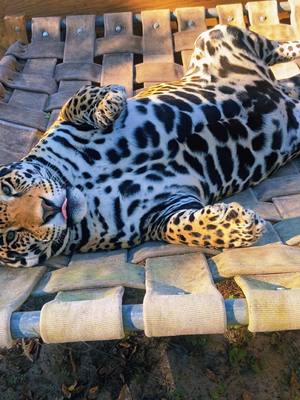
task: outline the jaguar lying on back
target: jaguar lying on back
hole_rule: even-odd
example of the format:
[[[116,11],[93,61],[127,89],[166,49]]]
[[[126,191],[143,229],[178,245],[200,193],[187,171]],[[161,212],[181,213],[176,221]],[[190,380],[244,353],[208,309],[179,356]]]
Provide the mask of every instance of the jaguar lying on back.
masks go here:
[[[259,216],[235,203],[210,205],[221,198],[259,182],[297,153],[300,148],[300,102],[286,93],[269,71],[267,65],[300,57],[300,42],[279,43],[262,38],[253,33],[228,26],[218,26],[198,36],[188,73],[179,81],[159,85],[141,92],[137,97],[126,99],[124,88],[113,85],[102,88],[91,86],[85,87],[72,97],[63,108],[59,118],[28,156],[21,161],[0,168],[0,259],[11,266],[33,266],[58,253],[129,247],[150,239],[190,245],[224,248],[252,245],[263,231],[264,222]]]

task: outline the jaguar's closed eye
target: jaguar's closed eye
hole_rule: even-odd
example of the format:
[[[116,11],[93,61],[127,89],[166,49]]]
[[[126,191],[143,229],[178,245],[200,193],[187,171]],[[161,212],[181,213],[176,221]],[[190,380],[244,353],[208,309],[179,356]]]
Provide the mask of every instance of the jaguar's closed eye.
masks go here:
[[[12,191],[11,187],[6,184],[3,183],[1,186],[1,188],[3,192],[6,196],[10,196],[12,195]]]
[[[6,235],[6,239],[8,243],[12,242],[15,238],[16,234],[15,231],[11,231],[13,230],[9,231],[8,231]]]

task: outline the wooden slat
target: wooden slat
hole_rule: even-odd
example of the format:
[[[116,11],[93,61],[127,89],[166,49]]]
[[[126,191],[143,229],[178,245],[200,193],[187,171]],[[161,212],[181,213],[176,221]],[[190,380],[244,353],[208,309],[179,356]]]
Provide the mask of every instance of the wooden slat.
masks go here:
[[[219,23],[222,24],[227,24],[237,26],[242,28],[246,28],[243,12],[243,6],[240,2],[235,4],[217,5],[216,8],[218,13],[219,19]]]
[[[128,53],[104,54],[103,57],[102,68],[101,85],[118,84],[125,86],[128,97],[133,95],[133,63],[134,57],[133,53],[127,52]],[[110,14],[104,14],[104,20],[105,38],[121,38],[126,36],[129,40],[133,33],[133,16],[131,12],[126,13]]]
[[[205,14],[205,7],[187,7],[185,8],[180,8],[176,9],[176,13],[178,26],[178,32],[175,33],[174,36],[175,47],[176,51],[181,51],[181,55],[185,72],[188,68],[193,49],[193,44],[199,34],[207,29],[206,25]]]

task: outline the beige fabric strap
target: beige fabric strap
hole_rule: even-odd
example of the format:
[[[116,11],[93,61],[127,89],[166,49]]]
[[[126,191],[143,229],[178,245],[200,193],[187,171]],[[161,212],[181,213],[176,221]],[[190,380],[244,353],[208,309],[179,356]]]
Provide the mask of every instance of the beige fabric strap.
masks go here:
[[[140,36],[139,40],[131,40],[129,37],[133,38],[133,14],[130,12],[123,12],[121,13],[114,13],[104,14],[104,36],[103,40],[108,44],[109,43],[116,46],[115,51],[112,51],[112,48],[104,44],[103,48],[102,73],[100,82],[102,86],[110,84],[116,84],[124,86],[128,97],[133,96],[134,66],[134,54],[138,48],[135,49],[134,43],[139,42],[139,52],[142,52],[142,39]],[[133,46],[128,46],[130,42]],[[95,50],[97,56],[97,47]]]
[[[236,277],[235,280],[242,289],[247,299],[249,318],[249,325],[248,329],[252,332],[262,332],[286,330],[300,329],[300,273],[288,273],[284,274],[278,274]]]
[[[162,70],[166,81],[171,81],[180,79],[183,75],[183,68],[181,65],[174,63],[158,63],[152,62],[147,63],[145,63],[136,65],[136,81],[139,83],[144,82],[159,81],[160,78],[161,80]]]
[[[174,33],[174,38],[175,50],[176,52],[188,50],[193,50],[195,41],[199,35],[201,31],[196,31],[194,28],[193,30],[187,31],[183,31]]]
[[[13,88],[39,92],[44,93],[50,94],[54,93],[57,89],[57,85],[54,79],[48,77],[46,78],[38,76],[32,75],[34,74],[19,73],[5,66],[0,65],[0,81],[8,87]]]
[[[299,231],[300,217],[295,217],[297,218],[285,219],[273,225],[281,240],[290,246],[296,246],[300,247],[300,236]]]
[[[26,19],[24,15],[14,15],[10,16],[6,16],[3,18],[6,43],[12,43],[18,40],[23,43],[27,43],[28,41],[26,26]]]
[[[262,25],[275,24],[279,24],[278,7],[276,0],[263,0],[265,1],[260,1],[248,2],[246,6],[248,14],[249,21],[251,26],[254,25]]]
[[[23,125],[41,130],[46,130],[47,123],[48,121],[46,113],[42,111],[33,110],[24,106],[16,105],[5,103],[0,102],[0,120],[6,121],[12,123]]]
[[[145,281],[144,268],[127,262],[127,254],[126,250],[116,250],[118,251],[75,254],[67,267],[50,272],[45,280],[41,281],[36,289],[45,293],[55,293],[61,291],[69,291],[92,288],[103,287],[123,286],[144,289],[145,285]]]
[[[184,69],[184,71],[187,71],[190,61],[194,46],[194,42],[201,32],[206,30],[205,7],[185,7],[183,8],[178,8],[174,11],[177,17],[178,31],[173,34],[174,43],[176,52],[180,51]]]
[[[156,242],[149,241],[142,244],[138,246],[132,248],[129,252],[129,261],[135,264],[144,263],[146,259],[151,258],[166,256],[183,255],[189,253],[202,253],[208,255],[215,255],[220,253],[222,251],[215,249],[204,248],[196,247],[190,247],[185,245],[181,245],[169,244],[165,242],[156,241]]]
[[[256,197],[261,201],[271,201],[275,197],[291,195],[299,193],[300,179],[299,174],[292,174],[294,175],[282,176],[276,177],[265,180],[251,190],[255,191],[254,192]]]
[[[67,88],[64,90],[59,91],[56,93],[50,96],[46,107],[45,106],[45,111],[48,112],[56,109],[60,109],[69,98],[73,96],[76,91],[80,89],[83,85],[82,86],[81,80],[77,88],[71,87],[72,88]],[[67,82],[62,82],[65,83]]]
[[[59,292],[54,300],[45,304],[41,310],[40,325],[40,331],[43,341],[47,343],[56,343],[84,341],[121,339],[124,335],[122,316],[122,298],[124,290],[121,286],[116,288],[96,289],[83,290],[64,292]]]
[[[112,36],[108,38],[102,38],[96,39],[95,49],[95,53],[98,57],[98,55],[113,53],[119,53],[130,52],[138,54],[142,54],[142,37],[126,34],[121,36]]]
[[[31,43],[27,45],[23,45],[21,42],[16,42],[11,45],[6,52],[6,55],[13,55],[21,59],[49,58],[53,58],[62,59],[64,51],[64,42],[59,42],[51,41],[47,42],[39,41],[40,42]]]
[[[9,348],[14,344],[10,331],[10,320],[12,312],[19,308],[21,304],[25,301],[30,294],[32,290],[45,271],[44,267],[17,269],[1,267],[0,272],[0,348],[6,347]]]
[[[1,163],[4,164],[10,163],[18,160],[28,153],[36,140],[36,130],[31,128],[20,126],[2,121],[0,121],[0,129],[1,133],[0,137]],[[20,135],[22,135],[22,142],[20,139]]]
[[[263,246],[228,250],[220,254],[213,257],[212,260],[217,268],[218,274],[222,277],[229,278],[238,275],[245,275],[268,274],[287,272],[300,272],[300,248],[296,248],[281,244],[271,244]]]
[[[10,348],[13,346],[14,342],[11,336],[10,329],[10,323],[11,315],[14,310],[9,307],[4,308],[0,307],[0,348]]]
[[[198,334],[223,333],[226,329],[226,316],[223,298],[214,285],[209,271],[204,254],[197,254],[189,254],[177,256],[161,257],[154,259],[147,260],[146,267],[146,294],[144,300],[144,328],[146,336],[168,336]]]
[[[271,199],[279,212],[281,217],[284,219],[298,217],[300,214],[300,194],[295,194],[297,195],[286,196],[282,196],[275,198]]]
[[[227,4],[217,5],[216,8],[219,18],[219,24],[228,24],[240,27],[245,29],[246,27],[244,19],[243,10],[243,5],[239,3],[234,3],[236,4]]]
[[[56,66],[55,74],[55,78],[57,81],[64,80],[85,80],[97,82],[100,81],[101,73],[101,66],[97,64],[93,63],[83,63],[85,62],[79,63],[67,62],[65,63],[61,63]]]

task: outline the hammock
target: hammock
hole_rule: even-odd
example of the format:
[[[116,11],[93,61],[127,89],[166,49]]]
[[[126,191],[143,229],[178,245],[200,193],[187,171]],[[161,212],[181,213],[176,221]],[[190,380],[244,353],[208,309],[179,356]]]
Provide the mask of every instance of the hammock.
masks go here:
[[[266,233],[254,247],[221,251],[150,242],[130,250],[126,250],[57,257],[38,267],[24,269],[0,268],[0,347],[11,347],[18,338],[40,337],[47,343],[119,339],[129,332],[143,330],[148,337],[199,334],[222,334],[229,326],[246,325],[251,332],[300,329],[300,250],[299,246],[300,206],[300,159],[291,162],[270,178],[257,186],[225,200],[236,201],[256,211],[268,221]],[[102,16],[88,15],[60,17],[41,17],[28,20],[23,17],[5,17],[7,39],[12,43],[0,63],[0,163],[12,162],[25,155],[57,116],[60,108],[67,99],[85,83],[96,82],[105,85],[112,83],[124,85],[130,97],[143,88],[162,81],[169,81],[180,78],[187,68],[194,41],[199,34],[216,21],[246,27],[244,11],[247,15],[247,27],[272,39],[293,40],[300,37],[300,20],[298,2],[291,1],[278,4],[274,1],[249,2],[244,10],[242,4],[221,5],[208,10],[203,7],[178,8],[173,14],[168,10],[144,11],[137,15],[127,12],[108,14]],[[296,61],[273,67],[273,72],[279,80],[300,74]],[[139,304],[124,304],[124,288],[133,288],[145,295]],[[41,310],[21,311],[24,303],[30,296],[44,299]],[[222,282],[233,282],[241,288],[239,297],[222,292]],[[278,8],[290,12],[290,25],[280,23]]]

